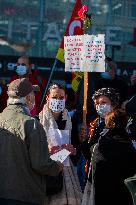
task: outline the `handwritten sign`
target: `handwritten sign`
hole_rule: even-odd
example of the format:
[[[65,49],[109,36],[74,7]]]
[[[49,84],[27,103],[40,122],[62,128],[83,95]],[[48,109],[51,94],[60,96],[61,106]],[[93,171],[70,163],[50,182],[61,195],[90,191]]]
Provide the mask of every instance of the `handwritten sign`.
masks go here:
[[[92,72],[104,72],[105,70],[105,35],[103,34],[94,35],[90,35],[84,34],[86,35],[68,36],[64,36],[64,47],[65,55],[64,53],[65,63],[65,71],[75,72],[76,71],[80,71],[85,72],[83,71]]]

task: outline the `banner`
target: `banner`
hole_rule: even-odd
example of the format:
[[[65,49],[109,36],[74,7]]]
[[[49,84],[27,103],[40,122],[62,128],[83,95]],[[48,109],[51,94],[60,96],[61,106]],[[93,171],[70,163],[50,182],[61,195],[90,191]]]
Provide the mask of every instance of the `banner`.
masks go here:
[[[105,72],[105,35],[103,34],[93,35],[89,35],[85,34],[87,35],[68,36],[65,36],[64,39],[65,60],[65,71],[73,72],[77,71],[88,72]]]

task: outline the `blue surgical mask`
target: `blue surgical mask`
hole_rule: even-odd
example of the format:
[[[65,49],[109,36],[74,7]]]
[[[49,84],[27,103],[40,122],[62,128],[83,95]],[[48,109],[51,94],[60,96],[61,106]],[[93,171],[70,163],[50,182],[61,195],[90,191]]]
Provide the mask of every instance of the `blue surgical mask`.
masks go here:
[[[101,72],[101,77],[105,79],[110,79],[110,74],[107,72],[103,72],[102,74]]]
[[[16,71],[17,74],[21,76],[25,75],[27,72],[27,67],[24,65],[18,65]]]

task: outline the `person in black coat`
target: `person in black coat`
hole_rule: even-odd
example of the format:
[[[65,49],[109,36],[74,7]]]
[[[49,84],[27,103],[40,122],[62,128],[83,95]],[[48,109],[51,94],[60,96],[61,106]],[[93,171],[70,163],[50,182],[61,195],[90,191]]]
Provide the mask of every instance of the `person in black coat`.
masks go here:
[[[90,148],[96,143],[97,143],[100,137],[100,134],[103,130],[105,126],[105,123],[104,119],[106,114],[115,108],[119,106],[119,102],[120,98],[119,94],[112,88],[102,88],[94,92],[92,99],[93,99],[94,105],[94,106],[97,112],[97,117],[94,121],[90,122],[89,132],[89,136],[81,143],[80,147],[82,151],[82,152],[87,160],[90,160],[91,156],[91,153]],[[79,135],[79,137],[83,139],[86,137],[86,133],[85,131],[83,132],[81,131],[85,128],[83,127],[80,132]],[[85,129],[86,131],[86,128]]]
[[[119,105],[119,95],[120,94],[116,93],[115,89],[111,88],[102,88],[94,92],[92,99],[94,103],[94,107],[95,107],[97,112],[97,116],[98,116],[94,121],[90,122],[89,133],[89,135],[88,135],[86,126],[82,126],[80,130],[79,135],[80,141],[81,143],[79,147],[80,151],[83,155],[87,161],[81,167],[80,165],[80,170],[83,169],[84,169],[86,173],[84,181],[84,185],[86,185],[87,177],[90,165],[91,155],[92,150],[91,147],[96,143],[97,143],[100,136],[100,134],[103,130],[105,125],[104,118],[106,114],[107,113]]]
[[[136,174],[136,150],[133,145],[126,131],[127,120],[127,116],[125,112],[120,109],[115,109],[117,110],[112,111],[106,115],[105,120],[106,128],[103,132],[94,150],[92,157],[92,171],[89,179],[92,183],[93,188],[94,192],[94,197],[95,205],[102,205],[100,204],[109,205],[131,205],[133,204],[131,196],[124,182],[125,179]]]

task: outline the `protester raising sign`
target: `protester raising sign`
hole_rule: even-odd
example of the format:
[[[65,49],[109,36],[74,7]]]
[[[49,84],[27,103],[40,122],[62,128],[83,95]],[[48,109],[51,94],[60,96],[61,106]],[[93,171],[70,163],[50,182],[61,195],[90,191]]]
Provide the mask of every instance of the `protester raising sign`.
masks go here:
[[[93,35],[89,35],[85,34],[87,35],[66,36],[64,36],[64,48],[65,54],[64,52],[65,64],[65,71],[76,72],[74,71],[93,72],[105,72],[105,35],[103,34]]]

